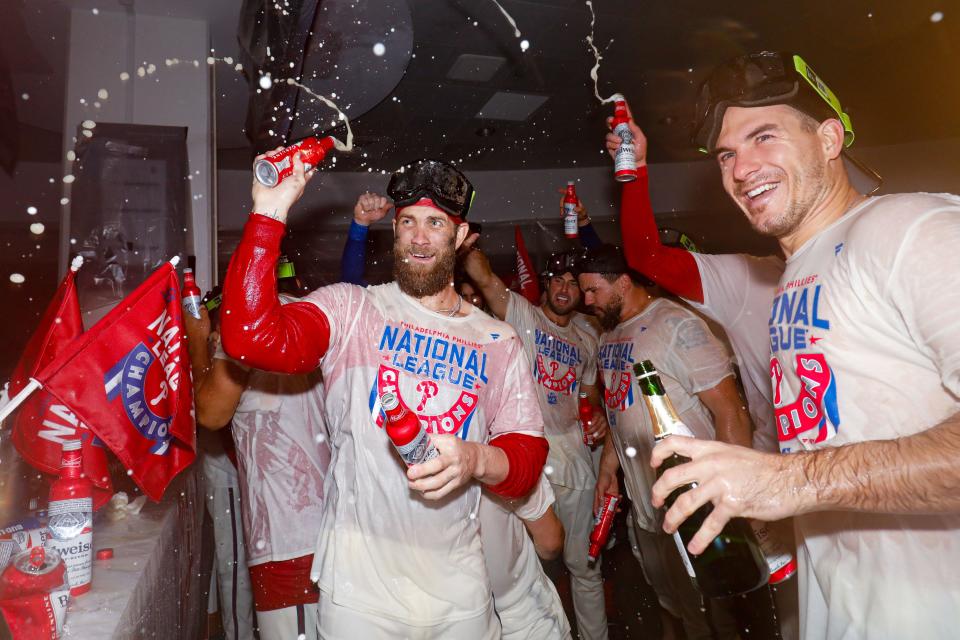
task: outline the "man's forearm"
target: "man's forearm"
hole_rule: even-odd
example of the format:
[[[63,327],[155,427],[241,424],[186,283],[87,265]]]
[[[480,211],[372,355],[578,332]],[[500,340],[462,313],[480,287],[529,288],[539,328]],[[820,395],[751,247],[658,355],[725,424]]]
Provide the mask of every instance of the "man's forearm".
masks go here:
[[[752,425],[748,414],[744,411],[730,410],[732,411],[725,411],[715,417],[715,435],[717,440],[741,446],[752,447]]]
[[[488,445],[480,444],[476,444],[477,460],[474,476],[477,480],[484,484],[491,485],[497,485],[505,480],[509,471],[509,461],[505,452],[500,448]]]
[[[366,242],[368,231],[368,226],[360,224],[354,220],[351,224],[341,259],[341,281],[362,286],[365,284],[364,274],[366,258]]]
[[[616,447],[613,441],[612,431],[607,434],[604,442],[598,471],[600,475],[611,474],[615,476],[620,467],[619,459],[616,451]]]
[[[924,432],[897,439],[864,442],[785,456],[796,481],[810,485],[815,489],[799,508],[798,513],[826,510],[841,510],[909,514],[960,513],[960,430],[960,413]]]
[[[194,387],[196,389],[202,386],[204,380],[209,372],[210,366],[209,348],[206,340],[202,339],[195,341],[188,341],[188,351],[190,359],[192,376]]]

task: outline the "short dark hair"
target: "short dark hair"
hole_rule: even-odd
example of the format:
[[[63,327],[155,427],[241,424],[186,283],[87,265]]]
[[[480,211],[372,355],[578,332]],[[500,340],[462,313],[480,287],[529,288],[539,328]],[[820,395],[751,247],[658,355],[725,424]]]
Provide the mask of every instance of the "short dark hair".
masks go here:
[[[646,287],[653,286],[653,282],[630,267],[620,246],[605,243],[596,247],[584,249],[577,258],[574,264],[574,274],[579,275],[583,273],[596,273],[609,282],[613,282],[622,275],[629,276],[633,284]]]

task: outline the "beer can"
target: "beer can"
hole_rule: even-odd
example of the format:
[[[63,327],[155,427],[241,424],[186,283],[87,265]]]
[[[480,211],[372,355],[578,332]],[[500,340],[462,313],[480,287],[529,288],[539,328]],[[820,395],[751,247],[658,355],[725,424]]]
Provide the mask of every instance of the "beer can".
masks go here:
[[[36,547],[42,547],[50,536],[48,528],[42,525],[38,518],[29,517],[9,523],[0,530],[0,572],[6,567],[12,557],[21,551]]]
[[[331,136],[319,139],[311,136],[257,160],[254,166],[254,176],[263,186],[274,187],[293,173],[293,155],[300,151],[306,172],[321,163],[329,151],[335,145]]]
[[[38,546],[18,553],[0,576],[0,610],[14,638],[47,639],[55,640],[60,637],[70,596],[65,563],[56,550]]]

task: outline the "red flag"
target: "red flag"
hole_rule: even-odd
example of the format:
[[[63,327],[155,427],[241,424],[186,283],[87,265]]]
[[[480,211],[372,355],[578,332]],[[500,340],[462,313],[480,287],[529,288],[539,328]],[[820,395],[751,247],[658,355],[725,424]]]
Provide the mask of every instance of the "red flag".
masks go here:
[[[104,442],[130,470],[130,474],[147,496],[159,501],[171,480],[194,461],[196,448],[191,379],[183,331],[178,280],[172,264],[166,263],[87,332],[75,340],[35,377],[46,390],[62,402]]]
[[[114,492],[109,474],[106,451],[102,442],[64,406],[48,393],[38,389],[22,404],[13,418],[12,441],[20,455],[36,469],[47,474],[58,475],[62,445],[65,441],[80,438],[83,443],[83,472],[95,484],[94,503],[96,509],[107,502]],[[75,272],[73,266],[60,285],[23,353],[10,380],[10,397],[16,395],[40,369],[49,364],[71,342],[83,332],[83,328],[75,283]]]
[[[540,291],[539,284],[533,264],[526,249],[522,234],[519,226],[515,226],[515,240],[517,255],[517,276],[519,283],[521,294],[531,303],[537,305],[540,303]]]

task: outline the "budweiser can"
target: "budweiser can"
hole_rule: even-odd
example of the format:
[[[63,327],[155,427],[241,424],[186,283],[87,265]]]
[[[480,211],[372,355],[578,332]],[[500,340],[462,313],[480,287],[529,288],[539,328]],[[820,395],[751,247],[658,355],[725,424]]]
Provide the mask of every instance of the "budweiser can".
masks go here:
[[[589,428],[592,424],[593,412],[593,408],[589,401],[586,392],[580,391],[578,397],[579,402],[578,407],[579,417],[583,434],[583,442],[585,445],[592,446],[595,444],[592,436],[588,434]]]
[[[0,530],[0,570],[6,567],[12,557],[19,552],[35,547],[42,547],[49,537],[49,531],[37,518],[29,517],[8,524]]]
[[[60,637],[70,596],[66,567],[57,550],[40,547],[34,547],[17,554],[0,576],[0,609],[13,637],[17,639],[48,639],[55,640]]]
[[[599,556],[601,551],[606,545],[616,512],[616,506],[619,501],[619,495],[606,493],[603,498],[603,502],[598,512],[595,517],[594,527],[590,535],[590,542],[588,554],[589,561],[594,562]]]
[[[615,112],[611,126],[613,133],[621,138],[621,143],[615,154],[615,179],[620,182],[630,182],[637,179],[636,156],[633,144],[634,138],[629,126],[630,119],[627,113],[626,102],[618,99],[615,103]]]
[[[293,173],[293,158],[295,153],[300,152],[305,166],[305,171],[308,171],[322,162],[326,155],[334,146],[334,141],[330,136],[319,139],[311,136],[257,160],[254,166],[254,176],[262,184],[268,187],[274,187]]]
[[[750,523],[759,544],[761,550],[767,562],[770,576],[768,583],[772,585],[778,584],[792,577],[797,572],[797,563],[794,555],[786,543],[777,535],[770,523],[751,519]]]

